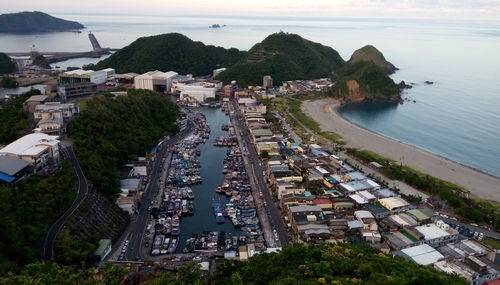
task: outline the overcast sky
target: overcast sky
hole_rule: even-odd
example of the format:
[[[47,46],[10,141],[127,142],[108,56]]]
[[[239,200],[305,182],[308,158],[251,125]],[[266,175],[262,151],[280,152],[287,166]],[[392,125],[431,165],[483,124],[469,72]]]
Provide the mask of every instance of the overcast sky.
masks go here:
[[[81,1],[63,0],[20,0],[16,1],[0,0],[2,3],[0,13],[6,12],[29,11],[36,10],[55,13],[69,13],[140,14],[180,14],[227,15],[270,16],[338,17],[381,18],[423,18],[446,19],[495,19],[500,20],[500,0],[176,0],[86,0]]]

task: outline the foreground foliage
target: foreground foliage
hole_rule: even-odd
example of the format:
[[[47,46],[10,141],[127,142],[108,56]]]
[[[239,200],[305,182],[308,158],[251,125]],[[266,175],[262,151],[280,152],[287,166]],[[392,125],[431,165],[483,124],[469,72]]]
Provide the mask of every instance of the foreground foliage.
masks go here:
[[[170,33],[159,35],[139,38],[127,47],[121,49],[92,68],[97,69],[101,69],[110,67],[115,69],[119,73],[131,72],[142,73],[155,70],[165,71],[174,71],[180,74],[192,74],[196,76],[212,74],[212,71],[217,68],[232,65],[242,58],[244,53],[234,48],[228,49],[203,44],[202,42],[194,41],[183,35],[176,33]]]
[[[216,79],[228,83],[233,80],[236,80],[239,86],[245,87],[251,85],[261,85],[265,75],[271,75],[275,85],[280,84],[282,81],[304,79],[312,79],[330,76],[331,72],[346,64],[337,51],[329,47],[305,39],[295,34],[289,34],[281,32],[270,35],[260,43],[253,46],[249,51],[245,58],[216,77]]]
[[[104,194],[111,195],[119,192],[118,167],[128,161],[146,153],[164,136],[174,134],[177,130],[175,122],[179,112],[177,106],[164,96],[154,92],[143,90],[130,90],[126,96],[102,96],[87,100],[85,109],[80,116],[71,121],[68,130],[69,137],[74,140],[75,150],[87,178]]]
[[[330,245],[307,245],[297,244],[285,247],[280,253],[260,254],[252,257],[247,262],[233,261],[227,261],[222,265],[218,266],[214,274],[204,279],[198,264],[194,262],[189,263],[179,268],[178,273],[159,273],[143,285],[187,285],[216,284],[220,285],[265,284],[364,284],[375,285],[392,284],[396,285],[443,284],[451,285],[458,284],[468,284],[464,279],[437,271],[431,267],[425,267],[400,258],[394,258],[366,245],[354,247],[346,244]],[[28,265],[19,275],[12,275],[4,279],[0,279],[1,284],[98,284],[91,275],[92,271],[73,267],[65,267],[49,263]],[[119,284],[127,274],[126,270],[115,267],[107,267],[102,273],[104,284]],[[127,277],[138,282],[145,280],[140,275],[131,273]]]
[[[462,187],[418,171],[408,166],[403,166],[392,160],[369,151],[354,149],[347,149],[348,153],[367,163],[375,161],[383,165],[382,173],[391,179],[395,179],[403,181],[410,185],[427,193],[438,196],[455,209],[456,213],[469,221],[477,223],[486,223],[492,226],[496,229],[500,229],[500,210],[494,202],[484,201],[480,201],[465,197],[461,194],[465,189]]]
[[[32,96],[41,94],[38,89],[31,89],[31,90],[16,97],[2,106],[0,109],[0,144],[6,144],[11,142],[26,134],[30,124],[28,117],[28,113],[23,109],[23,104],[28,98]]]
[[[34,262],[40,259],[42,255],[42,247],[46,233],[51,224],[71,205],[76,192],[74,172],[69,162],[64,162],[62,168],[53,174],[46,176],[32,176],[11,186],[0,186],[0,276],[10,271],[16,271],[20,265]]]

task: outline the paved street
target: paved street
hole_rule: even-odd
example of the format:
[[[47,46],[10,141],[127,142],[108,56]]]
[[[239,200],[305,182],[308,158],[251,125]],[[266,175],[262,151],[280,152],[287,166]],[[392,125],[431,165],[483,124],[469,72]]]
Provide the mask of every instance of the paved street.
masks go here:
[[[252,188],[256,193],[253,195],[256,200],[257,207],[260,214],[259,217],[264,216],[261,221],[267,242],[272,243],[267,246],[283,246],[289,244],[288,235],[285,226],[281,217],[281,213],[277,207],[273,199],[265,179],[265,168],[260,164],[260,160],[252,143],[251,143],[249,134],[244,122],[236,101],[233,99],[231,102],[231,109],[234,113],[231,119],[235,128],[237,136],[243,147],[243,153],[247,153],[245,156],[248,161],[246,165],[248,173],[253,183]],[[269,229],[265,229],[268,218],[267,214],[262,215],[262,211],[266,211],[262,206],[264,202],[266,205],[270,215],[270,223],[271,229],[275,230],[279,241],[279,245],[275,242],[274,238],[270,238],[269,235],[275,236],[269,233]],[[260,197],[260,193],[262,193],[262,198]],[[257,190],[259,191],[257,195]]]
[[[57,235],[67,220],[77,209],[80,205],[85,199],[88,192],[88,183],[86,179],[76,156],[73,151],[72,146],[66,146],[63,150],[69,160],[71,164],[74,169],[77,179],[78,184],[77,187],[77,194],[71,206],[67,209],[65,213],[59,217],[56,221],[49,229],[46,236],[44,243],[43,252],[43,256],[45,260],[53,260],[54,256],[54,245]]]

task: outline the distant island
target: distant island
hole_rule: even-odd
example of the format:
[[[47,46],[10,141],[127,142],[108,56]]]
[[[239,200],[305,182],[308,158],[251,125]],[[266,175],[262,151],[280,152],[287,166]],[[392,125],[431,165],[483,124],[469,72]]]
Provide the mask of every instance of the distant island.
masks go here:
[[[0,33],[28,33],[49,32],[53,32],[77,30],[85,28],[82,24],[74,21],[68,21],[63,19],[57,18],[42,12],[36,11],[32,12],[24,12],[5,14],[0,14]]]
[[[388,74],[392,74],[399,69],[391,63],[387,61],[382,53],[378,49],[371,45],[367,45],[355,51],[348,62],[351,65],[355,64],[361,61],[371,61],[376,65],[381,68]]]

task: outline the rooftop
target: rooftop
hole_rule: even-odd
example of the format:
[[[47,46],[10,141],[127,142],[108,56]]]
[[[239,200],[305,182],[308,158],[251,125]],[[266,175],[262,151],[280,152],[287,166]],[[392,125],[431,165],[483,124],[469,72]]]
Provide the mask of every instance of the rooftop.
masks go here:
[[[415,262],[421,265],[429,265],[434,263],[444,258],[444,256],[436,250],[430,246],[426,244],[416,246],[412,247],[401,250],[403,253]]]
[[[29,163],[24,160],[17,158],[8,156],[0,155],[0,173],[3,173],[12,176],[16,175],[17,173],[29,165]]]
[[[45,101],[48,97],[49,96],[41,95],[34,95],[32,96],[25,101],[26,102],[40,102]]]
[[[57,136],[52,136],[42,133],[33,133],[22,137],[15,141],[11,143],[2,149],[0,149],[0,154],[26,155],[35,155],[45,150],[47,146],[52,146],[58,144]]]
[[[428,225],[424,225],[415,227],[415,231],[416,230],[425,236],[425,239],[428,240],[444,237],[456,233],[449,231],[451,230],[446,230],[439,227],[435,224],[426,224]]]
[[[400,197],[387,197],[389,198],[385,198],[379,199],[379,203],[386,208],[391,211],[398,208],[405,207],[410,205],[407,201]]]

